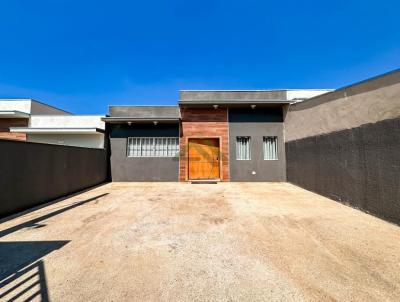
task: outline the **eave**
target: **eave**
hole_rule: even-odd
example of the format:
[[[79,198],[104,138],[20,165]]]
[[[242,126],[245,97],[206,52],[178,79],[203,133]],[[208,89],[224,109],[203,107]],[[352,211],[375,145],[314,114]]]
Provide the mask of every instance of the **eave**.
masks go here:
[[[10,127],[10,132],[24,133],[29,134],[97,134],[104,133],[104,130],[99,128],[41,128],[19,127]]]
[[[0,112],[0,118],[29,118],[30,115],[27,113],[15,110],[3,110],[1,111]]]

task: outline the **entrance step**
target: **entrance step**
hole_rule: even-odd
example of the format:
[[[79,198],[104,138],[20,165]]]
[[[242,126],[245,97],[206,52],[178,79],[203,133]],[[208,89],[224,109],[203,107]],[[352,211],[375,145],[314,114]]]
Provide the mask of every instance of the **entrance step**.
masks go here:
[[[217,184],[217,181],[213,180],[198,180],[194,181],[191,181],[191,184]]]

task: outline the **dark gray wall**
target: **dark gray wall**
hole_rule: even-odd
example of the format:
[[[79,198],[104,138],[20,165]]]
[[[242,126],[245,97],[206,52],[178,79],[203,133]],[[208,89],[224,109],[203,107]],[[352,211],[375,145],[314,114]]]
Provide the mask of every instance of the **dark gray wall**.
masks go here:
[[[400,69],[308,100],[290,107],[285,119],[285,132],[287,157],[287,180],[305,188],[394,222],[400,223],[400,102]]]
[[[229,109],[229,133],[230,181],[286,181],[285,149],[283,133],[284,128],[283,123],[282,108],[259,108],[253,109],[242,108],[238,109]],[[251,136],[251,160],[236,160],[236,136]],[[263,136],[278,136],[278,160],[263,160]],[[256,175],[252,175],[252,171],[256,171]]]
[[[17,141],[6,140],[0,140],[0,165],[1,169],[0,178],[0,217],[2,217],[81,190],[105,182],[107,177],[107,155],[105,149],[95,149],[45,144]]]
[[[126,124],[110,124],[109,129],[111,159],[111,173],[112,181],[118,182],[131,181],[178,181],[179,171],[179,157],[139,158],[127,157],[127,137],[179,137],[179,124],[161,124],[155,125],[151,124],[134,124],[130,126]]]
[[[286,144],[287,160],[287,175],[288,181],[310,190],[346,204],[356,207],[396,223],[400,224],[400,119],[391,119],[372,124],[366,124],[360,127],[292,141]]]

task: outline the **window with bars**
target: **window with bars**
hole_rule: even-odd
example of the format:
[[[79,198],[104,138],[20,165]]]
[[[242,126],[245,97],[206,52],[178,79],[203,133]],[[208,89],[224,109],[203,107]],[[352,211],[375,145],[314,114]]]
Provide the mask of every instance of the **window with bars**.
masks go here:
[[[276,136],[265,136],[267,137],[263,137],[263,146],[264,160],[277,160],[278,158],[278,140]]]
[[[239,160],[250,160],[251,158],[250,138],[251,137],[236,137],[236,159]]]
[[[172,157],[178,156],[179,150],[179,138],[175,137],[129,137],[127,147],[127,157]]]

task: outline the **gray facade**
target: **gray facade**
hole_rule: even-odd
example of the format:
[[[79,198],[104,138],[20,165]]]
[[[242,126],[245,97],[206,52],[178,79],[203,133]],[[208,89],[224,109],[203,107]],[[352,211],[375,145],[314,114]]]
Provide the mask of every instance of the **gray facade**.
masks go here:
[[[229,147],[230,169],[230,180],[233,181],[286,181],[285,151],[284,136],[283,115],[281,107],[271,107],[269,108],[257,108],[253,109],[245,108],[229,109]],[[263,151],[263,136],[276,136],[278,140],[278,160],[264,160]],[[236,155],[236,136],[246,136],[250,137],[251,160],[237,160]]]
[[[110,149],[111,175],[112,181],[118,182],[133,181],[178,181],[179,167],[179,157],[127,157],[127,143],[129,137],[179,137],[179,123],[156,124],[150,123],[135,124],[129,125],[126,123],[119,123],[117,124],[109,124],[108,127],[110,142]]]
[[[0,217],[12,214],[37,205],[87,188],[107,181],[107,157],[106,150],[102,149],[94,149],[17,141],[7,140],[0,140],[0,165],[1,169],[0,184],[1,191],[0,200]]]

